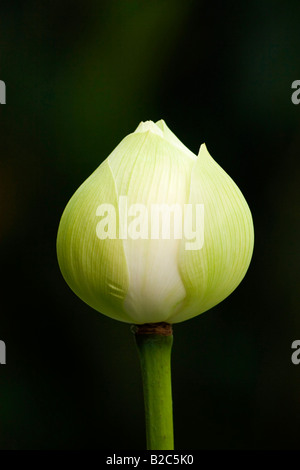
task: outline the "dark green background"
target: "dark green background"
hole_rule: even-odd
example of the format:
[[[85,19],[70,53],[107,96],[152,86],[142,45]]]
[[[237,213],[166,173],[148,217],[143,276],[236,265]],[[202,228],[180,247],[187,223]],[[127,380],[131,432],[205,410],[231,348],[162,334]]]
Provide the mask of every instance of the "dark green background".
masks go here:
[[[72,293],[61,276],[56,259],[56,236],[59,220],[66,203],[77,188],[126,135],[134,130],[140,121],[164,119],[177,136],[195,153],[204,141],[212,155],[237,183],[246,197],[253,214],[256,238],[254,256],[247,275],[236,291],[217,307],[192,320],[175,326],[172,362],[176,449],[299,449],[300,387],[300,367],[291,363],[291,343],[300,336],[299,291],[299,185],[300,107],[291,103],[291,83],[300,78],[300,1],[268,1],[230,2],[173,0],[151,1],[103,1],[69,2],[64,0],[47,2],[29,0],[0,3],[0,79],[6,81],[7,105],[1,105],[0,230],[1,279],[0,302],[0,337],[7,346],[7,365],[0,365],[0,448],[8,449],[145,449],[143,400],[138,359],[129,325],[114,321],[92,310]]]

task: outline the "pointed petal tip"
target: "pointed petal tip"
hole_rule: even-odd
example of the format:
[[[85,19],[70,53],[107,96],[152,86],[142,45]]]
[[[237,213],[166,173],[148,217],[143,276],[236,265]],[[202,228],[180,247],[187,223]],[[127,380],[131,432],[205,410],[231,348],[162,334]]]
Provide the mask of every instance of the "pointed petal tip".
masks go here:
[[[209,153],[207,147],[205,143],[202,143],[200,146],[198,154],[199,157],[200,153],[205,152]]]
[[[151,132],[161,136],[162,137],[163,137],[163,133],[159,126],[157,126],[157,124],[150,120],[146,121],[142,121],[134,132],[134,133],[138,133]]]
[[[163,130],[167,127],[166,122],[162,119],[161,119],[157,121],[156,122],[155,124],[162,130]]]

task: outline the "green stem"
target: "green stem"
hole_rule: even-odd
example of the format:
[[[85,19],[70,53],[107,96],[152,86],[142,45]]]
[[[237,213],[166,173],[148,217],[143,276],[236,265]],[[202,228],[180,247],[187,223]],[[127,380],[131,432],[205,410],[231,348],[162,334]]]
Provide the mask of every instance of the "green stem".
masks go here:
[[[142,374],[144,396],[147,446],[148,450],[174,450],[173,425],[172,400],[171,379],[171,372],[170,361],[173,338],[171,325],[164,323],[154,324],[137,325],[135,328],[135,337],[140,359]]]

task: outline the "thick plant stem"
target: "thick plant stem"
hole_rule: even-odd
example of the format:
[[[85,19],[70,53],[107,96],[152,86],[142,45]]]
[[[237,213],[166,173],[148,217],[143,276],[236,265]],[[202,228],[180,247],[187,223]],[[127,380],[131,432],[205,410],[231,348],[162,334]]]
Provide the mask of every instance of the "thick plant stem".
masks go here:
[[[140,359],[142,374],[144,396],[146,429],[147,447],[148,450],[174,450],[173,425],[172,398],[171,381],[171,368],[170,363],[173,338],[171,325],[164,323],[153,324],[137,325],[134,327],[135,337]]]

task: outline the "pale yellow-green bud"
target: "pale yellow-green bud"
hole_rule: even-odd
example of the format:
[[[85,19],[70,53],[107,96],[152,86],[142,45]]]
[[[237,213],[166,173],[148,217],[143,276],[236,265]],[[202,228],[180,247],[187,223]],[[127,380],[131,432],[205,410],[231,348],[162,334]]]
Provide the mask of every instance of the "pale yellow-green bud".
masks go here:
[[[151,121],[142,122],[134,132],[125,137],[110,155],[78,189],[67,204],[60,222],[57,240],[57,252],[60,269],[70,288],[86,303],[103,314],[118,320],[136,324],[161,322],[178,323],[200,314],[222,301],[238,286],[247,271],[253,251],[254,236],[251,212],[239,188],[220,166],[214,161],[203,143],[197,156],[185,147],[161,120],[155,124]]]

